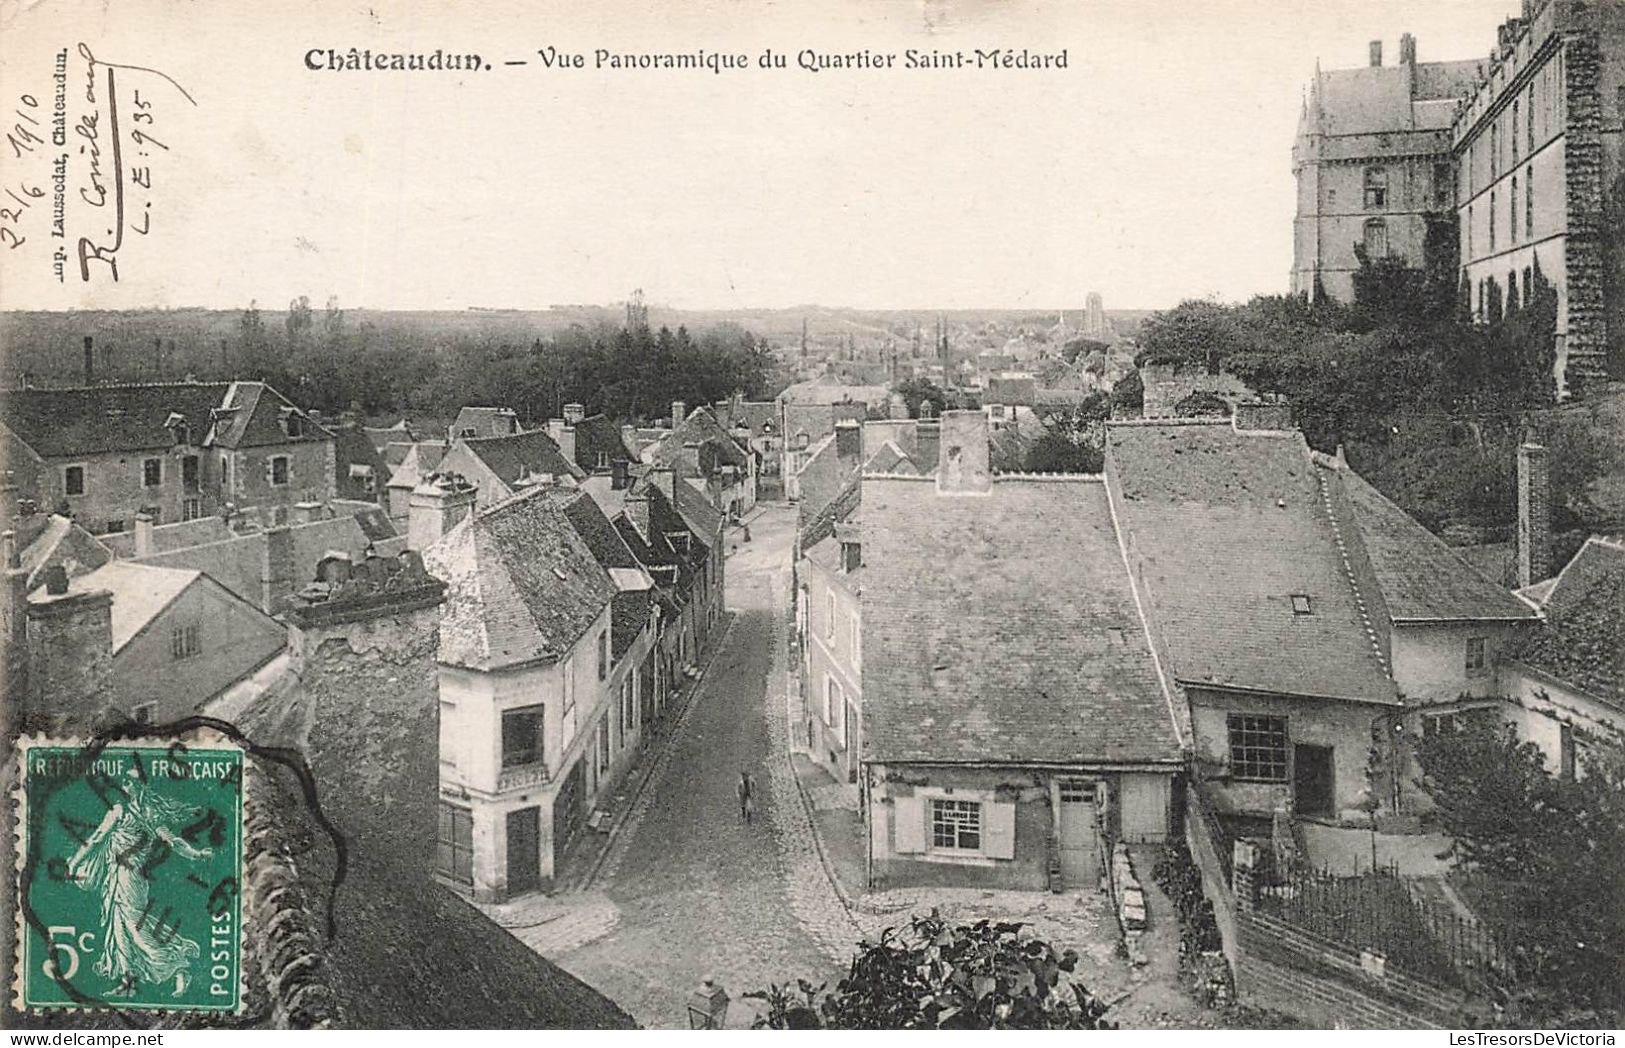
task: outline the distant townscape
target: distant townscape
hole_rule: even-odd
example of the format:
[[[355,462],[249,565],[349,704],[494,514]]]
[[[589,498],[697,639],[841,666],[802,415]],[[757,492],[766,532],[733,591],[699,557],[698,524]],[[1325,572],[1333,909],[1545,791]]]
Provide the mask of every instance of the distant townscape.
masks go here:
[[[4,692],[13,733],[168,737],[207,719],[248,745],[246,1025],[278,1027],[1608,1028],[1625,997],[1625,395],[1621,180],[1625,6],[1527,0],[1482,60],[1423,62],[1407,33],[1395,63],[1313,71],[1292,153],[1298,193],[1291,294],[1150,311],[1107,310],[1099,292],[1053,311],[666,310],[636,292],[612,306],[430,314],[311,309],[7,315],[7,386],[1,392]]]

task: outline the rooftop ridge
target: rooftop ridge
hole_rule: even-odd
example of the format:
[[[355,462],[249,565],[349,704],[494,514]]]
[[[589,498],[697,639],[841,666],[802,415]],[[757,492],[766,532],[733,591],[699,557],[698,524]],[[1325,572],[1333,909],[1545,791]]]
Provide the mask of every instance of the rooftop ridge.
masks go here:
[[[1143,427],[1180,426],[1231,426],[1231,419],[1224,417],[1168,417],[1164,418],[1113,419],[1104,420],[1107,427]]]
[[[1320,490],[1322,503],[1332,530],[1335,543],[1344,573],[1355,601],[1356,607],[1373,654],[1385,675],[1392,679],[1392,671],[1387,658],[1383,654],[1366,600],[1360,588],[1344,535],[1333,506],[1331,491],[1325,475],[1317,472],[1315,476]]]
[[[94,392],[113,389],[199,387],[231,386],[258,380],[237,380],[233,379],[203,380],[194,379],[152,382],[138,382],[98,383],[93,385],[51,386],[8,386],[0,387],[0,392],[6,393],[21,392]]]

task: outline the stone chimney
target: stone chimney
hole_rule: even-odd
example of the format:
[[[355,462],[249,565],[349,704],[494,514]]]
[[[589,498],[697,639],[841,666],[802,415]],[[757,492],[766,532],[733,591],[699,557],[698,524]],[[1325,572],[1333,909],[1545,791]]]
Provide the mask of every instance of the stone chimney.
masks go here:
[[[445,474],[435,473],[410,493],[407,541],[407,549],[418,551],[426,549],[471,513],[476,502],[477,487],[459,474]]]
[[[564,404],[562,411],[565,423],[572,427],[580,423],[585,417],[584,405],[578,403]]]
[[[294,543],[291,530],[287,526],[268,529],[263,534],[261,582],[261,608],[268,614],[274,615],[280,613],[287,599],[294,589],[296,576]]]
[[[611,461],[611,490],[624,490],[630,485],[629,464],[626,460],[617,458]]]
[[[304,748],[322,808],[351,843],[351,855],[399,864],[427,885],[433,874],[439,787],[438,612],[447,584],[428,575],[417,552],[407,551],[394,558],[369,557],[348,572],[329,573],[337,581],[309,583],[294,596],[288,612],[289,667],[303,696],[308,728]],[[401,886],[413,891],[410,879]]]
[[[105,590],[70,592],[66,571],[60,564],[47,568],[45,592],[29,598],[27,610],[27,634],[29,697],[23,713],[24,722],[35,722],[44,717],[60,717],[63,727],[88,729],[92,719],[102,712],[112,696],[112,645],[111,622],[112,594]]]
[[[1517,551],[1517,582],[1520,589],[1551,577],[1550,498],[1548,453],[1544,445],[1525,443],[1518,448],[1517,471],[1518,498]]]
[[[858,459],[862,453],[862,426],[853,419],[844,419],[836,423],[834,431],[837,456],[841,459]]]
[[[627,455],[636,457],[639,446],[637,427],[629,424],[623,424],[620,428],[621,441]]]
[[[94,343],[93,336],[87,335],[83,337],[83,384],[88,387],[94,385],[95,379],[94,352]]]
[[[1234,428],[1239,431],[1289,431],[1295,428],[1291,404],[1284,396],[1277,394],[1261,394],[1258,399],[1237,403],[1233,420]]]
[[[1381,67],[1383,64],[1383,46],[1381,40],[1372,40],[1369,45],[1369,65],[1372,67]]]
[[[1416,62],[1416,39],[1411,33],[1405,33],[1400,37],[1399,48],[1399,61],[1401,65],[1414,66]]]
[[[137,558],[149,556],[154,553],[153,520],[150,514],[141,511],[134,517],[134,553]]]
[[[672,428],[675,429],[681,426],[687,418],[685,401],[673,401],[672,406]]]
[[[952,495],[987,494],[991,491],[992,479],[989,457],[989,430],[986,416],[979,410],[951,410],[943,413],[941,428],[941,458],[937,471],[937,489],[939,494]]]

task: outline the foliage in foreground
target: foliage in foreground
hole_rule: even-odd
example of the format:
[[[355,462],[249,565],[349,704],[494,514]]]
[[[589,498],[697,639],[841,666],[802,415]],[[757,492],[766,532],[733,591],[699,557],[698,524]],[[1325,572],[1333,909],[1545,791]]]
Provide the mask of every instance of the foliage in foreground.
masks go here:
[[[1058,952],[1049,944],[1023,933],[1021,924],[980,921],[972,925],[949,925],[934,909],[929,916],[915,916],[905,930],[887,929],[877,942],[862,942],[847,976],[831,992],[802,980],[794,987],[776,985],[744,996],[766,1002],[767,1010],[754,1024],[760,1029],[1109,1029],[1115,1026],[1103,1019],[1106,1009],[1086,988],[1066,978],[1078,962],[1075,951]]]
[[[1577,778],[1550,775],[1538,745],[1519,741],[1511,727],[1440,734],[1423,740],[1418,750],[1423,786],[1434,801],[1444,830],[1455,840],[1460,887],[1480,917],[1496,930],[1512,959],[1510,971],[1492,973],[1506,1022],[1517,1027],[1563,1025],[1610,1026],[1625,1019],[1625,771],[1625,762],[1602,752],[1584,764]]]

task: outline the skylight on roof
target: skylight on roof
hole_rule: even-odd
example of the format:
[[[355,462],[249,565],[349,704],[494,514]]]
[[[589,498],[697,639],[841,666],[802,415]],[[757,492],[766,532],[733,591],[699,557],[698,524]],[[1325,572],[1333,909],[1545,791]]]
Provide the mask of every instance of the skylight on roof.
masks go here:
[[[1312,615],[1312,605],[1310,596],[1305,594],[1291,594],[1292,609],[1295,615],[1303,616]]]

